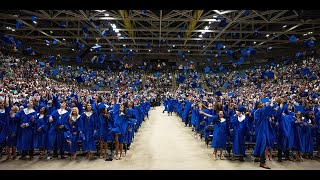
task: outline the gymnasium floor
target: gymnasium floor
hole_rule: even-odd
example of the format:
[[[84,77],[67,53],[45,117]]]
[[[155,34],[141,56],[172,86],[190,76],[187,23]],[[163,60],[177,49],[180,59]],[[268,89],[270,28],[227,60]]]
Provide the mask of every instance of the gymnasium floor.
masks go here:
[[[38,160],[38,156],[32,161],[10,160],[0,162],[0,170],[12,170],[16,169],[23,170],[35,170],[39,169],[44,170],[218,170],[225,170],[229,169],[244,170],[255,170],[253,169],[264,170],[258,167],[258,163],[253,162],[250,156],[246,157],[246,162],[233,161],[229,160],[213,160],[212,149],[205,146],[204,142],[195,138],[193,133],[190,128],[186,128],[179,118],[175,115],[171,116],[162,113],[162,107],[157,107],[156,110],[151,110],[149,118],[143,124],[135,138],[131,148],[128,152],[127,156],[121,160],[105,161],[101,159],[96,159],[91,161],[87,161],[82,157],[76,161],[70,161],[69,159],[59,160]],[[302,170],[307,169],[320,169],[320,162],[317,160],[306,160],[303,162],[285,162],[280,163],[267,161],[267,163],[272,169],[283,170],[287,169],[292,170],[298,169]]]

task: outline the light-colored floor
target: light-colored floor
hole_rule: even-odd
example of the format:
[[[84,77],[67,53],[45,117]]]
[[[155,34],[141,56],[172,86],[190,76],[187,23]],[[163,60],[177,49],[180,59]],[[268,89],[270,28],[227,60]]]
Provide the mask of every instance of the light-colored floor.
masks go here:
[[[62,160],[38,160],[36,156],[33,161],[12,160],[0,162],[0,170],[10,169],[37,170],[37,169],[46,170],[119,170],[218,170],[237,169],[246,170],[259,169],[258,164],[253,162],[250,156],[246,158],[246,162],[233,161],[229,160],[213,160],[212,149],[205,146],[204,142],[195,138],[193,133],[190,128],[185,127],[180,118],[174,115],[170,116],[162,113],[162,107],[157,107],[157,110],[151,110],[149,119],[146,119],[135,138],[131,148],[128,152],[127,156],[121,160],[106,161],[99,159],[88,161],[81,159],[76,161],[72,161],[68,159]],[[304,162],[283,162],[281,163],[266,161],[273,169],[320,169],[320,162],[316,160],[307,160]]]

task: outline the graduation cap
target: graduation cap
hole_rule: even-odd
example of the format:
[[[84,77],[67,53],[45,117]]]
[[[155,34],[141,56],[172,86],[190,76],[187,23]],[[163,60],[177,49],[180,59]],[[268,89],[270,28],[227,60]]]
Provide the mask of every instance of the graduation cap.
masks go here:
[[[76,62],[81,63],[82,61],[80,57],[76,57],[75,61],[76,59]]]
[[[244,56],[248,55],[247,54],[247,50],[248,49],[244,48],[241,50],[241,54]]]
[[[304,68],[302,71],[302,75],[307,75],[311,73],[309,69],[310,68]]]
[[[291,86],[290,89],[292,91],[294,91],[296,87],[295,86]]]
[[[55,45],[59,42],[57,40],[53,40],[52,44],[53,43]]]
[[[224,27],[228,24],[227,23],[226,19],[222,19],[218,25],[220,27]]]
[[[296,41],[297,38],[293,35],[291,35],[289,39],[291,43],[297,42]]]
[[[230,85],[229,81],[228,80],[225,84],[225,86],[227,89]]]
[[[301,55],[302,57],[302,53],[301,52],[297,52],[299,53],[296,53],[296,58],[300,57]]]
[[[243,112],[247,109],[241,105],[238,106],[238,110],[239,112]]]
[[[219,91],[218,91],[214,93],[218,96],[222,96],[222,93]]]
[[[263,104],[269,102],[270,102],[269,98],[262,98],[261,101]]]
[[[204,71],[207,75],[210,71],[210,68],[211,67],[207,66],[204,68]]]
[[[16,29],[18,29],[22,28],[22,22],[18,20],[16,22]]]
[[[295,112],[299,112],[300,111],[302,113],[304,113],[304,107],[301,105],[297,105],[299,106],[294,106],[294,108]]]
[[[180,74],[178,79],[177,77],[177,82],[179,83],[183,83],[186,77],[181,75]]]
[[[219,42],[217,42],[216,45],[217,50],[219,50],[223,48],[223,44]]]
[[[226,54],[230,57],[232,57],[233,51],[231,50],[227,50]]]
[[[31,19],[33,22],[36,22],[37,18],[36,16],[32,16]]]
[[[192,88],[196,88],[197,87],[197,83],[195,82],[194,82],[191,84]]]
[[[45,67],[45,62],[41,61],[39,63],[40,67]]]
[[[223,66],[219,66],[219,70],[221,71],[225,68]]]
[[[21,48],[22,44],[20,41],[16,41],[15,44],[16,44],[16,48],[19,49]]]
[[[125,46],[123,49],[123,52],[126,52],[127,50],[127,48]]]
[[[65,29],[66,27],[66,23],[67,22],[63,21],[59,23],[59,27]]]
[[[250,11],[248,10],[244,10],[243,14],[242,14],[244,17],[249,15]]]
[[[229,93],[228,94],[229,97],[234,97],[236,95],[232,92],[231,92]]]
[[[257,88],[261,88],[261,84],[259,82],[257,85]]]
[[[107,32],[108,31],[104,30],[101,32],[101,36],[105,36]]]
[[[82,31],[87,34],[89,33],[88,28],[86,27],[82,27]]]
[[[150,42],[147,42],[146,47],[148,48],[152,47],[151,46]]]
[[[317,77],[314,73],[311,77],[311,80],[316,80],[317,78]]]
[[[307,47],[308,48],[312,47],[314,45],[314,41],[310,39],[305,42],[305,43]]]
[[[59,70],[58,69],[54,69],[53,74],[53,76],[57,76],[59,74]]]

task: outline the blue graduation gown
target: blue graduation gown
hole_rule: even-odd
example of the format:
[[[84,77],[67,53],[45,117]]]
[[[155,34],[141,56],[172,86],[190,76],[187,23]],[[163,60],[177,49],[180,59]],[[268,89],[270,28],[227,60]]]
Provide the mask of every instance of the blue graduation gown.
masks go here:
[[[302,153],[305,153],[305,139],[303,135],[303,124],[299,123],[294,123],[294,148],[297,152],[298,151]]]
[[[164,110],[162,111],[168,111],[168,101],[167,97],[164,101]]]
[[[10,116],[9,114],[8,121],[8,131],[7,135],[8,139],[7,141],[7,145],[11,147],[12,146],[16,146],[17,144],[17,137],[19,125],[19,120],[18,120],[14,117],[10,117]]]
[[[217,119],[217,116],[212,108],[210,111],[209,109],[205,109],[204,111],[205,113],[213,116],[214,117],[206,117],[205,119],[204,132],[203,130],[204,134],[204,138],[208,138],[209,135],[213,133],[212,132],[208,132],[205,130],[207,126],[211,124],[216,117]]]
[[[53,121],[52,122],[48,124],[48,132],[47,149],[48,151],[57,150],[63,150],[63,148],[66,144],[64,136],[64,132],[66,131],[66,127],[68,124],[69,117],[70,113],[67,111],[66,110],[60,113],[59,115],[59,109],[57,109],[50,115],[53,119]],[[64,128],[60,129],[59,127],[64,124]]]
[[[80,128],[79,126],[81,122],[81,116],[80,114],[76,120],[72,120],[71,117],[69,118],[68,125],[66,127],[71,134],[71,139],[70,137],[71,144],[69,146],[69,152],[72,153],[76,153],[78,149],[79,134]]]
[[[33,125],[34,125],[31,120],[31,119],[33,115],[35,121],[37,118],[37,112],[33,110],[33,109],[28,112],[27,113],[27,109],[22,109],[24,110],[20,110],[15,116],[15,117],[19,122],[19,127],[17,139],[17,150],[32,150],[33,148]],[[20,124],[27,123],[30,125],[28,127],[22,128]]]
[[[10,107],[5,107],[0,113],[0,147],[5,145],[6,138],[8,133],[8,119],[10,115],[9,116],[10,111]]]
[[[123,144],[124,143],[125,143],[127,132],[128,127],[129,123],[129,119],[127,115],[126,114],[122,114],[119,112],[120,104],[116,104],[114,107],[114,115],[115,113],[114,128],[111,130],[113,131],[117,134],[119,135],[119,143]]]
[[[47,106],[46,109],[47,114],[50,115],[57,109],[53,106]]]
[[[265,151],[266,147],[268,147],[270,146],[268,140],[268,134],[266,130],[268,127],[269,122],[269,118],[272,113],[272,108],[274,107],[268,106],[263,108],[257,109],[254,113],[254,120],[256,136],[256,144],[254,150],[254,155],[259,156],[264,156]]]
[[[226,120],[223,122],[218,121],[219,116],[213,120],[214,126],[214,132],[212,142],[212,148],[220,148],[224,149],[226,148],[227,136],[227,130],[228,132],[227,125],[227,120]]]
[[[94,136],[94,131],[96,131],[96,133],[99,133],[99,120],[97,115],[93,110],[91,116],[87,116],[85,113],[85,112],[81,114],[81,118],[79,126],[79,130],[84,134],[85,138],[82,142],[82,150],[85,151],[94,151],[96,150],[96,146]]]
[[[231,116],[230,120],[233,126],[233,136],[234,134],[233,142],[232,151],[234,155],[239,155],[244,156],[245,154],[245,138],[244,138],[248,129],[248,117],[244,115],[242,115],[244,119],[245,120],[239,121],[237,116],[233,115],[234,116]]]
[[[126,139],[127,144],[131,144],[132,140],[134,136],[134,125],[136,122],[136,114],[135,110],[131,108],[127,108],[126,110],[126,114],[128,114],[129,118],[130,118],[128,126],[128,130],[127,141]]]
[[[34,130],[33,143],[33,147],[37,149],[41,149],[46,147],[47,140],[47,136],[48,132],[47,133],[48,128],[48,124],[47,119],[43,119],[45,118],[43,117],[40,118],[39,114],[38,114],[34,124]],[[41,126],[41,132],[37,131]]]
[[[192,102],[188,101],[186,101],[184,109],[182,113],[182,120],[184,123],[187,119],[188,114],[191,109]]]
[[[173,112],[174,108],[174,100],[172,99],[168,99],[168,106],[167,104],[168,108],[168,112]]]
[[[279,151],[280,150],[291,150],[294,144],[294,124],[295,120],[293,116],[294,116],[294,113],[291,112],[287,115],[283,115],[279,116],[281,117],[278,122],[278,143],[277,143]]]
[[[192,110],[191,121],[191,125],[193,125],[194,126],[196,121],[197,115],[197,111],[199,110],[195,107],[193,107]]]
[[[308,124],[308,125],[304,127],[303,134],[303,136],[305,140],[305,144],[304,148],[305,148],[304,152],[307,153],[313,154],[314,148],[314,143],[313,132],[312,134],[313,129],[312,124],[313,124],[313,120],[309,119],[311,120],[305,118],[303,121],[304,122]]]

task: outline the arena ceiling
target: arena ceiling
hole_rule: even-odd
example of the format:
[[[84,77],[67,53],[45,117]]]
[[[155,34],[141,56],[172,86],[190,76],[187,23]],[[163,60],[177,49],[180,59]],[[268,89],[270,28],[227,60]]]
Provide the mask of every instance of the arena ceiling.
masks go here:
[[[26,47],[31,46],[34,50],[44,54],[48,53],[67,54],[75,55],[79,53],[90,56],[96,53],[89,50],[98,43],[102,48],[99,54],[109,54],[124,55],[131,51],[136,55],[167,58],[178,57],[179,51],[190,57],[197,58],[218,54],[216,43],[221,42],[225,49],[239,50],[244,47],[254,47],[258,54],[265,54],[268,47],[275,51],[287,52],[293,48],[289,40],[291,34],[295,36],[298,44],[311,37],[317,37],[320,31],[320,11],[306,10],[184,10],[31,10],[0,10],[0,33],[9,35],[21,41]],[[76,46],[76,40],[86,47],[80,51]],[[17,20],[22,23],[22,27],[17,30],[16,25]],[[35,23],[32,19],[32,15],[36,17]],[[101,34],[106,29],[106,35]],[[51,44],[55,40],[57,44]],[[108,26],[112,26],[112,31]],[[48,46],[46,40],[50,42]],[[222,48],[222,56],[224,52]]]

